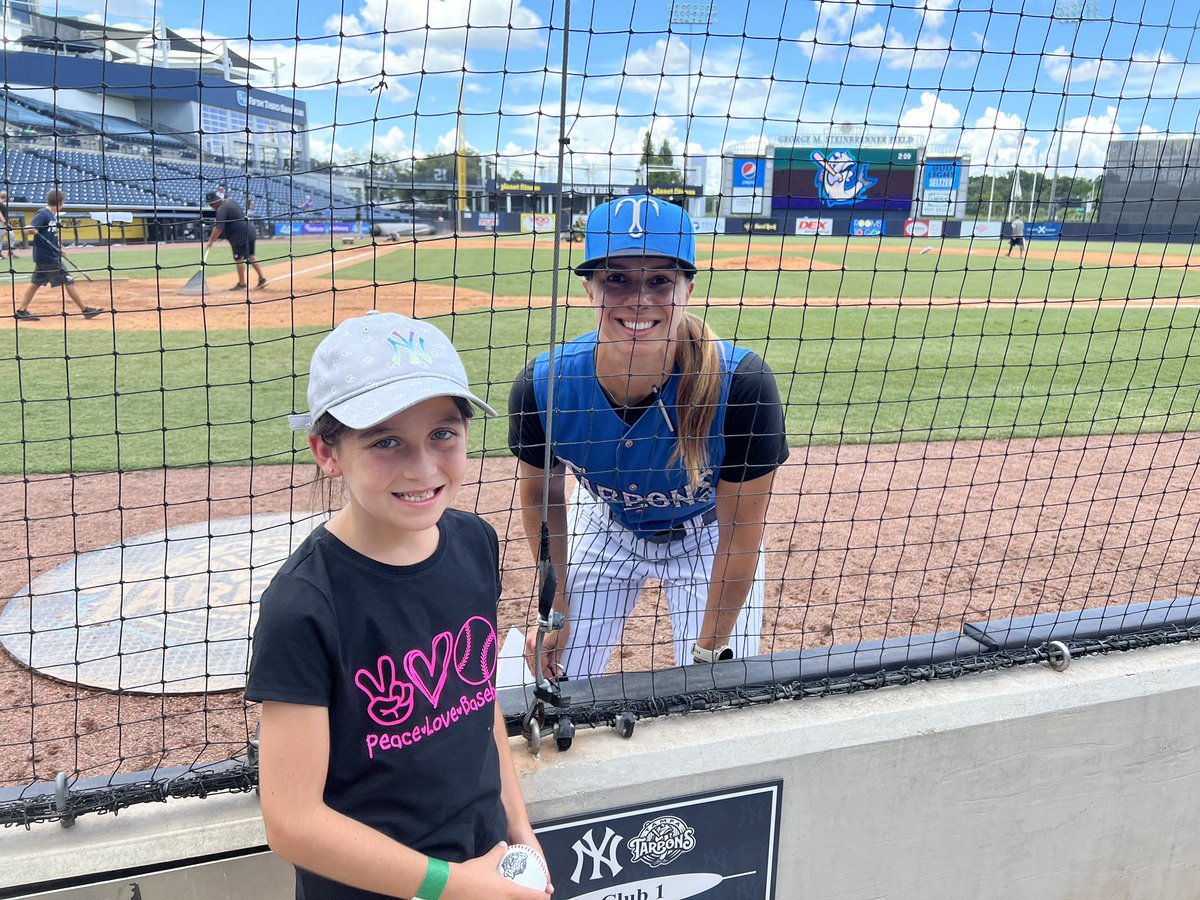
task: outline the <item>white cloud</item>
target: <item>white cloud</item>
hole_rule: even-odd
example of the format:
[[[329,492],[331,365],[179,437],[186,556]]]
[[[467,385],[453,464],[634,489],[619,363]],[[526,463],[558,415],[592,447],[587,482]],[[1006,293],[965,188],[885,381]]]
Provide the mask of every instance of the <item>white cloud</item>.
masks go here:
[[[1102,79],[1120,78],[1132,68],[1128,63],[1101,58],[1082,56],[1078,48],[1073,58],[1066,46],[1060,46],[1043,56],[1042,69],[1052,81],[1066,85],[1069,76],[1071,86]]]
[[[868,27],[860,30],[851,35],[850,42],[851,46],[858,48],[882,48],[886,38],[886,30],[883,23],[876,23]]]
[[[827,61],[839,57],[847,48],[851,34],[858,28],[865,25],[867,18],[874,12],[869,5],[862,4],[854,0],[815,0],[817,15],[815,27],[802,32],[797,41],[802,51],[810,57],[813,62]]]
[[[373,139],[374,154],[393,160],[411,158],[413,154],[413,149],[405,133],[398,126],[392,126],[389,130],[383,133],[376,132]]]
[[[918,106],[906,109],[898,119],[898,133],[915,137],[923,144],[952,144],[956,142],[961,113],[956,107],[940,98],[936,93],[927,91],[921,94]]]
[[[914,7],[923,14],[924,24],[932,28],[939,28],[945,23],[947,11],[954,8],[956,0],[920,0]]]
[[[937,94],[930,92],[922,92],[919,106],[911,109],[902,114],[899,124],[907,126],[922,126],[940,128],[954,127],[961,119],[961,112],[951,104],[941,99]]]
[[[344,161],[351,152],[351,148],[344,146],[332,139],[332,131],[329,125],[313,126],[308,136],[308,141],[311,158],[315,162],[325,162],[330,161],[337,162]]]
[[[382,89],[381,99],[394,104],[414,97],[413,91],[404,84],[404,79],[411,79],[431,62],[417,50],[402,54],[354,45],[349,42],[340,45],[312,42],[289,44],[244,43],[230,41],[230,48],[264,67],[276,88],[287,90],[336,90],[353,93],[363,93]]]
[[[1109,141],[1121,134],[1116,123],[1117,110],[1115,106],[1108,106],[1101,115],[1086,115],[1068,119],[1061,135],[1051,140],[1048,147],[1048,160],[1051,167],[1058,166],[1060,173],[1074,173],[1076,169],[1089,170],[1101,170],[1105,162]],[[1059,152],[1059,138],[1061,138],[1061,156]],[[1086,172],[1086,174],[1096,174],[1099,172]]]
[[[908,70],[925,69],[942,69],[946,64],[950,48],[947,39],[936,33],[923,33],[914,43],[897,30],[893,28],[888,30],[888,35],[882,53],[887,68]]]
[[[958,142],[959,151],[971,157],[973,165],[1004,170],[1014,168],[1019,162],[1022,167],[1039,166],[1044,164],[1044,156],[1040,150],[1041,139],[1027,133],[1024,122],[1019,115],[1002,112],[993,107],[988,107],[970,127],[964,128]]]
[[[408,46],[421,45],[465,49],[469,34],[470,47],[477,49],[503,49],[507,47],[533,46],[545,41],[545,35],[538,30],[544,24],[536,13],[522,5],[522,0],[405,0],[365,0],[357,12],[351,15],[355,22],[369,30],[388,32],[390,38]]]
[[[1185,94],[1193,97],[1200,89],[1200,64],[1183,62],[1168,52],[1161,49],[1154,53],[1135,52],[1123,80],[1122,96],[1127,96],[1131,94],[1138,97],[1173,98]],[[1114,73],[1108,77],[1119,77],[1119,73]]]

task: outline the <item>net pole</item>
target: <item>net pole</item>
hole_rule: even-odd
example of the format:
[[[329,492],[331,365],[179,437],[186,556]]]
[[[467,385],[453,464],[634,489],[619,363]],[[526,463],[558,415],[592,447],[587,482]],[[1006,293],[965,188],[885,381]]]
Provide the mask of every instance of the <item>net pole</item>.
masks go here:
[[[557,156],[556,215],[553,242],[548,362],[548,383],[542,491],[542,501],[538,561],[538,627],[532,673],[536,682],[535,701],[527,719],[532,751],[536,754],[540,748],[540,729],[534,722],[540,704],[548,702],[557,705],[564,702],[557,688],[542,672],[541,659],[545,635],[563,625],[553,614],[552,606],[557,587],[557,582],[550,551],[550,536],[548,523],[555,399],[555,357],[558,320],[559,276],[561,252],[561,236],[557,217],[562,215],[562,206],[565,150],[570,140],[566,137],[566,116],[570,13],[570,0],[564,0],[564,15],[560,94],[560,115]]]
[[[555,369],[561,248],[561,229],[557,222],[563,211],[563,188],[565,169],[565,152],[570,140],[566,135],[566,119],[570,18],[571,0],[564,0],[564,18],[560,92],[560,109],[557,157],[557,179],[555,196],[556,224],[554,231],[552,260],[549,350],[546,444],[544,450],[544,474],[542,514],[544,523],[548,515],[548,497],[551,459],[551,439],[554,421]]]

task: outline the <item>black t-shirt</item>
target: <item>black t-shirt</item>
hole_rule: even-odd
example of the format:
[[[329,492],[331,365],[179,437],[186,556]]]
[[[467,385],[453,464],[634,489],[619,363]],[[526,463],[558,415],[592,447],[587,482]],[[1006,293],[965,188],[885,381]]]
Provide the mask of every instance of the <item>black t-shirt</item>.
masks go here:
[[[221,234],[232,244],[243,244],[248,240],[250,233],[245,211],[237,202],[231,199],[226,199],[217,207],[215,225],[221,229]]]
[[[748,352],[732,375],[725,419],[725,456],[720,462],[720,481],[740,483],[764,476],[778,468],[789,456],[783,410],[775,378],[763,359],[753,352]],[[512,453],[522,461],[539,468],[544,465],[545,430],[534,392],[532,361],[513,383],[509,400],[509,446]],[[652,395],[628,406],[612,406],[627,424],[632,424],[652,406],[654,399]]]
[[[496,607],[500,592],[498,540],[492,527],[473,514],[449,509],[439,522],[440,542],[431,558],[412,566],[388,566],[357,553],[320,526],[289,558],[262,595],[245,698],[328,707],[331,751],[323,799],[329,806],[421,852],[456,863],[482,855],[506,838],[507,824],[500,796],[499,758],[494,736],[494,676],[497,658]],[[297,897],[360,900],[382,896],[337,883],[297,867]]]
[[[9,208],[7,202],[0,202],[0,217],[2,217],[4,221],[3,225],[7,226],[9,217]]]
[[[61,251],[58,215],[48,208],[43,208],[34,215],[29,227],[37,229],[33,244],[33,257],[35,264],[46,265],[61,265]]]

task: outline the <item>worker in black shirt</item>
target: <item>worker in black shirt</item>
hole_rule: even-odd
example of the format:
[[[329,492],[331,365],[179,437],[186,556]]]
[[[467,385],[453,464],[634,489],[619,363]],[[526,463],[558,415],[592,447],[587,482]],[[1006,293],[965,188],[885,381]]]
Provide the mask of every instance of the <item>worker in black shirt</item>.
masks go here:
[[[7,191],[0,191],[0,257],[6,248],[10,259],[15,259],[14,241],[10,219],[8,196]]]
[[[216,213],[214,228],[206,244],[206,253],[219,237],[225,237],[230,243],[238,274],[238,283],[229,290],[234,291],[246,289],[246,263],[250,264],[258,275],[257,290],[268,285],[268,280],[260,264],[255,257],[255,238],[254,231],[241,206],[234,200],[222,197],[218,192],[211,191],[206,194],[206,201]]]

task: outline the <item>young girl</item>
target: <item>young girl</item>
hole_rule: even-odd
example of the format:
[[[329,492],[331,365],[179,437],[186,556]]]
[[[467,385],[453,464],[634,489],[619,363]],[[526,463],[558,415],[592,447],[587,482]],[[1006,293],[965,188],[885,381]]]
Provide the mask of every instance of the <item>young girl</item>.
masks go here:
[[[649,196],[628,196],[597,206],[587,218],[585,262],[577,268],[596,315],[597,329],[556,348],[552,406],[550,354],[542,354],[515,380],[510,399],[510,449],[518,457],[523,518],[536,557],[538,552],[547,434],[552,439],[548,505],[552,558],[559,574],[555,608],[564,614],[565,627],[545,636],[542,659],[534,659],[536,636],[530,632],[526,657],[548,677],[602,675],[647,578],[659,578],[665,590],[672,624],[675,664],[708,663],[758,654],[763,609],[762,539],[775,471],[788,457],[783,411],[774,377],[758,355],[719,340],[702,320],[686,311],[696,274],[694,229],[684,209]],[[565,470],[569,465],[578,483],[568,508],[565,493]]]
[[[496,606],[500,591],[498,543],[495,531],[477,516],[451,508],[466,468],[467,433],[472,403],[488,414],[496,413],[471,392],[464,367],[447,338],[432,325],[395,314],[373,313],[341,323],[315,350],[308,380],[309,415],[293,417],[293,428],[305,428],[322,478],[340,479],[346,503],[293,553],[263,594],[245,697],[262,703],[260,754],[261,804],[270,847],[297,866],[297,898],[545,899],[548,894],[517,886],[497,873],[506,840],[538,847],[521,795],[493,682],[496,665]]]

